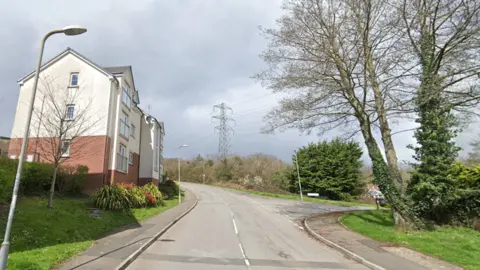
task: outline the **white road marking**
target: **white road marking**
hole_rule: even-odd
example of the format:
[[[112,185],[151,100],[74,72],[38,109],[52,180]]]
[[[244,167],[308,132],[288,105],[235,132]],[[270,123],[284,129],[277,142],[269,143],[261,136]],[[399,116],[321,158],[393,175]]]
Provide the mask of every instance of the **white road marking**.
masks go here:
[[[235,220],[236,219],[232,219],[233,224],[235,231],[235,232],[238,236],[238,231]]]
[[[248,259],[247,258],[242,245],[240,242],[239,245],[242,255],[244,259],[244,261],[248,268],[250,265],[250,263]]]
[[[241,242],[239,234],[239,231],[236,224],[234,214],[229,204],[222,198],[221,198],[222,200],[228,208],[230,212],[232,220],[233,228],[234,226],[235,233],[239,242],[239,246],[242,254],[243,259],[244,257],[244,262],[247,267],[247,269],[250,269],[250,263],[246,255]]]

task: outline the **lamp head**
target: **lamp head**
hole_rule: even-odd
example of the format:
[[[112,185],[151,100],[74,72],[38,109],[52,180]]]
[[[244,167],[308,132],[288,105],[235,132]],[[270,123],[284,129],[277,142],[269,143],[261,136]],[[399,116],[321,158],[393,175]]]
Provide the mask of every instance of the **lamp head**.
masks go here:
[[[79,35],[84,33],[87,32],[87,29],[77,25],[72,25],[64,28],[63,29],[64,34],[70,36]]]

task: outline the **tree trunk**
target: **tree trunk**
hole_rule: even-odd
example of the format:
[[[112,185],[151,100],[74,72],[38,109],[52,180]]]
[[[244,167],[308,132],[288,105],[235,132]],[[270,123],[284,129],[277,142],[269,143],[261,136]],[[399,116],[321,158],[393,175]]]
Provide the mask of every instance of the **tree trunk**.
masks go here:
[[[375,100],[375,109],[377,114],[383,143],[389,171],[395,182],[401,194],[404,194],[404,184],[398,165],[398,160],[394,145],[391,136],[391,131],[387,117],[386,110],[384,104],[385,102],[380,85],[378,82],[377,75],[375,71],[375,66],[368,38],[366,35],[364,46],[364,50],[366,62],[366,71],[369,77],[365,79],[370,81],[372,87]]]
[[[51,185],[49,193],[48,203],[47,207],[50,208],[52,208],[53,204],[53,200],[55,184],[56,180],[58,165],[55,165],[54,169],[53,174]]]
[[[370,159],[371,157],[374,179],[374,183],[378,185],[380,189],[390,204],[396,227],[404,230],[420,228],[424,228],[425,224],[415,215],[409,206],[407,201],[401,195],[394,182],[388,166],[383,158],[380,149],[371,132],[371,127],[370,120],[364,116],[361,115],[357,116],[368,152]]]

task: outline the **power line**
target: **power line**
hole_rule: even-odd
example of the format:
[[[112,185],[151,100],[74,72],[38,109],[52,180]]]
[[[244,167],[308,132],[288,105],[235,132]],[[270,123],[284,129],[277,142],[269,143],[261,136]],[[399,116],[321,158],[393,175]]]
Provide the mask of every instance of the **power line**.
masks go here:
[[[275,93],[270,93],[260,96],[247,100],[239,102],[234,103],[230,106],[237,105],[251,102],[252,101],[260,99],[274,94]]]
[[[215,127],[215,130],[219,132],[219,139],[218,154],[221,159],[226,159],[230,146],[230,133],[233,133],[233,128],[229,125],[229,121],[235,123],[234,119],[227,115],[227,113],[233,114],[233,110],[224,103],[219,104],[213,107],[214,112],[217,108],[219,111],[219,115],[212,116],[212,120],[215,119],[219,120],[219,125]]]
[[[241,116],[257,113],[271,110],[273,108],[263,108],[265,109],[260,109],[259,111],[258,109],[251,111],[253,110],[249,110],[242,112],[244,113],[239,114],[235,114],[235,116]]]

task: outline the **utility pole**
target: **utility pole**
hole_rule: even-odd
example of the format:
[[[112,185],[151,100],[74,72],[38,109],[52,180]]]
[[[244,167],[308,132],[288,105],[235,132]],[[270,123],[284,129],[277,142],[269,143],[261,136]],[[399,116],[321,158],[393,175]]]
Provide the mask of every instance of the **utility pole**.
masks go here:
[[[303,198],[303,194],[301,185],[301,181],[300,177],[299,168],[297,152],[295,149],[294,153],[295,153],[296,164],[297,172],[299,187],[299,189],[302,203],[304,201]]]
[[[212,120],[215,119],[219,120],[219,125],[214,128],[219,131],[219,138],[218,155],[222,160],[226,160],[230,146],[230,132],[233,133],[233,128],[229,125],[229,121],[235,123],[234,119],[227,115],[228,111],[231,115],[234,111],[224,103],[220,103],[222,104],[215,105],[213,108],[214,111],[217,110],[219,111],[219,115],[212,116]]]

